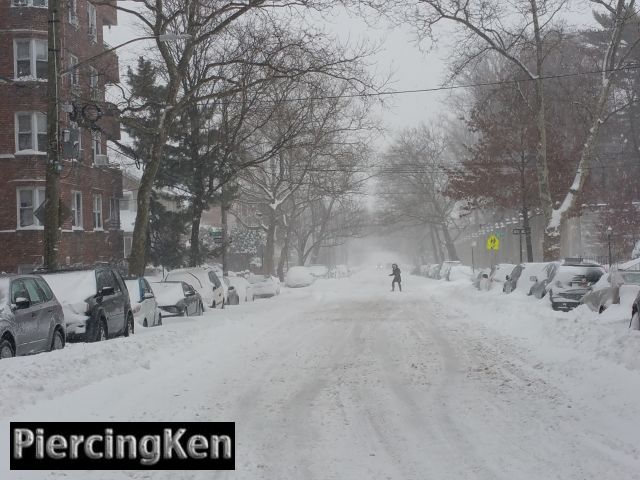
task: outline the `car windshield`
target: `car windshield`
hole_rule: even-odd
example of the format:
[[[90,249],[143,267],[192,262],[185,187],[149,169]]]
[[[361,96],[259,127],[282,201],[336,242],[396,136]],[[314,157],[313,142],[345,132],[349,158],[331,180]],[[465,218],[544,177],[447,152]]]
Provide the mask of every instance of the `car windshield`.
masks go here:
[[[640,285],[640,272],[620,272],[620,276],[621,276],[625,284]]]
[[[586,284],[591,285],[597,283],[598,281],[604,273],[603,269],[598,267],[584,266],[566,266],[562,265],[558,270],[553,280],[567,286],[581,285]]]

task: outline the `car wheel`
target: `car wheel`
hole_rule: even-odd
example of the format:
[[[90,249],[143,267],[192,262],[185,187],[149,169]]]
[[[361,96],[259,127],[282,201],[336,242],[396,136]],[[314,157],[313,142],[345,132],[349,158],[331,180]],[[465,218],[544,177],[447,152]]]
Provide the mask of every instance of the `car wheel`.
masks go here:
[[[162,326],[162,315],[159,311],[158,316],[158,321],[157,325],[160,326]]]
[[[637,310],[632,314],[632,318],[630,322],[629,328],[633,330],[640,330],[640,315]]]
[[[64,338],[64,337],[62,333],[59,329],[54,331],[52,342],[51,346],[50,351],[59,350],[63,349],[65,345]]]
[[[188,317],[189,315],[188,308],[189,307],[185,306],[182,312],[182,315],[180,316]]]
[[[0,341],[0,359],[6,358],[10,358],[15,356],[15,350],[12,343],[11,343],[9,339],[3,337]]]
[[[222,309],[226,308],[225,307],[225,300],[223,299],[221,306]]]
[[[106,321],[103,319],[101,319],[98,324],[98,330],[95,339],[96,342],[98,342],[107,340],[108,332],[107,333]]]
[[[604,306],[600,306],[598,313],[601,314],[605,311],[606,308]]]
[[[148,323],[146,317],[143,322],[143,327],[148,328]]]
[[[124,333],[123,333],[125,337],[129,337],[129,336],[134,334],[134,322],[133,317],[130,313],[127,317],[124,329]]]

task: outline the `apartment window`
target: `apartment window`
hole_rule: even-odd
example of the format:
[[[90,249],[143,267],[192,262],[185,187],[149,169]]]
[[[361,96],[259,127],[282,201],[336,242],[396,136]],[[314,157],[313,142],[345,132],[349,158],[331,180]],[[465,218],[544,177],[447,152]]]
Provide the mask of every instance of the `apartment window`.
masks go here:
[[[119,199],[115,197],[111,197],[109,205],[109,218],[108,220],[109,224],[109,228],[114,229],[119,229],[119,223],[120,203]]]
[[[93,196],[93,205],[94,227],[95,230],[102,230],[103,228],[102,200],[102,194],[97,194]]]
[[[98,71],[96,68],[89,66],[89,83],[91,94],[91,98],[97,101],[101,100],[100,96],[99,85],[99,76]]]
[[[77,10],[77,0],[67,0],[68,4],[69,23],[77,27],[79,23],[78,21]]]
[[[82,193],[77,191],[73,191],[72,194],[71,204],[72,216],[72,227],[75,229],[83,229],[82,202]]]
[[[18,210],[17,214],[18,220],[18,229],[38,228],[42,226],[41,225],[34,213],[43,203],[45,199],[45,188],[17,188],[17,204]]]
[[[37,39],[16,39],[14,42],[14,73],[16,79],[27,78],[47,79],[48,47],[47,40]]]
[[[20,113],[16,113],[16,140],[17,152],[28,151],[46,152],[47,148],[47,128],[46,115],[38,112],[24,112]]]
[[[102,148],[101,135],[99,131],[92,131],[92,140],[91,144],[92,156],[93,161],[95,164],[96,156],[98,155],[102,155]]]
[[[72,86],[79,86],[80,82],[80,70],[77,66],[79,62],[78,58],[74,55],[70,54],[69,57],[69,67],[70,71],[69,73]]]
[[[12,7],[13,6],[28,6],[35,7],[44,8],[48,7],[48,1],[46,0],[11,0]]]
[[[88,1],[87,5],[88,21],[88,35],[93,41],[97,41],[97,20],[96,7]]]

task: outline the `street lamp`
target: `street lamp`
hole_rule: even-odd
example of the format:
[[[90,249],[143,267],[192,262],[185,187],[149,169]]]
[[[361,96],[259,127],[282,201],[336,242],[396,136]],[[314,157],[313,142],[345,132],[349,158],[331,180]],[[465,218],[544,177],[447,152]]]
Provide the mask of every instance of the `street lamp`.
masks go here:
[[[61,60],[60,40],[61,34],[58,1],[50,0],[48,7],[48,16],[49,20],[48,37],[49,50],[48,57],[47,110],[47,132],[48,136],[47,159],[45,178],[45,217],[43,237],[44,254],[43,256],[45,269],[55,269],[57,265],[57,258],[59,238],[60,175],[62,168],[60,153],[60,130],[59,125],[60,89],[60,80],[62,76],[75,70],[126,45],[139,41],[158,38],[161,42],[168,42],[192,38],[190,34],[163,34],[156,36],[139,37],[103,51],[68,68],[60,70]]]
[[[472,266],[472,271],[475,275],[475,265],[474,252],[474,248],[477,247],[477,240],[476,242],[475,240],[471,242],[471,248]]]
[[[607,229],[608,245],[609,266],[609,271],[611,271],[612,265],[612,255],[611,240],[613,229],[610,225]]]

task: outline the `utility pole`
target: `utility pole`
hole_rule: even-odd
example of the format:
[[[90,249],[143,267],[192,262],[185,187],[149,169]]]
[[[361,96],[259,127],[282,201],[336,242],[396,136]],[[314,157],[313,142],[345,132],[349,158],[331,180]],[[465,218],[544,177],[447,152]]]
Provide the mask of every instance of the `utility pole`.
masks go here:
[[[221,213],[222,235],[222,254],[223,276],[228,276],[228,215],[225,190],[224,184],[221,189]]]
[[[48,140],[45,183],[45,217],[43,237],[44,255],[44,267],[49,270],[57,267],[59,235],[59,213],[60,181],[59,177],[62,165],[60,161],[59,120],[59,71],[61,60],[61,27],[60,0],[49,0],[48,5],[48,70],[47,99],[48,106],[47,113],[47,136]]]

